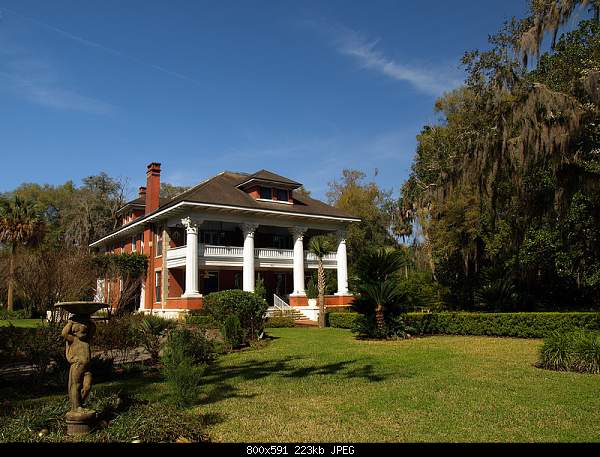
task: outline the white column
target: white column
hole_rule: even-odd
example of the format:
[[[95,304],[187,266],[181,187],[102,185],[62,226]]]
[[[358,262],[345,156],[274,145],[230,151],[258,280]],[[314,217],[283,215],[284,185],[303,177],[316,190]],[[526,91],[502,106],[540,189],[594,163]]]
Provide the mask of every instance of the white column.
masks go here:
[[[259,224],[245,223],[241,225],[244,235],[243,258],[243,291],[254,292],[255,288],[255,264],[254,241],[254,234]]]
[[[336,257],[337,263],[337,275],[338,291],[335,295],[349,295],[348,287],[347,266],[346,237],[346,232],[342,230],[337,232],[338,241],[338,245]]]
[[[183,297],[200,297],[198,286],[198,223],[187,217],[182,219],[182,223],[186,229],[186,277],[185,290]]]
[[[307,230],[305,227],[294,227],[291,231],[293,235],[294,239],[293,268],[293,291],[291,295],[296,296],[306,296],[305,289],[304,254],[303,237]]]

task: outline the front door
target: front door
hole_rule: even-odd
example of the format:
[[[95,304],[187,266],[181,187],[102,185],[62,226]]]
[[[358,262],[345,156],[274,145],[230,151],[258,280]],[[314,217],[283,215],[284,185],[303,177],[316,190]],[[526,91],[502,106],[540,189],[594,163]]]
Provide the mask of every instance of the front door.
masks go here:
[[[203,296],[213,292],[217,292],[219,289],[219,275],[218,271],[208,271],[204,273],[202,278],[203,280],[203,285],[202,290]]]

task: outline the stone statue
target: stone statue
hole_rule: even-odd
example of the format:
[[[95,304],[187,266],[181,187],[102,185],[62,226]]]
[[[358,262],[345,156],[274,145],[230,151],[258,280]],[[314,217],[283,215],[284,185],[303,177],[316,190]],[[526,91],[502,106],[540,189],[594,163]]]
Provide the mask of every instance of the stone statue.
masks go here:
[[[70,405],[70,411],[66,413],[67,433],[71,435],[88,433],[96,418],[96,412],[92,410],[83,408],[83,404],[91,390],[92,382],[92,374],[90,370],[91,354],[90,343],[94,335],[96,327],[90,316],[95,312],[108,305],[102,303],[88,302],[66,302],[56,304],[55,307],[64,309],[69,312],[71,316],[61,333],[66,342],[66,358],[70,365],[68,384],[68,394]]]
[[[68,394],[71,408],[71,412],[84,412],[82,405],[91,390],[92,380],[92,374],[90,370],[91,352],[90,343],[95,331],[95,325],[91,320],[89,316],[81,315],[74,315],[69,319],[62,332],[62,336],[66,341],[66,355],[67,361],[71,364],[69,373],[68,384]]]

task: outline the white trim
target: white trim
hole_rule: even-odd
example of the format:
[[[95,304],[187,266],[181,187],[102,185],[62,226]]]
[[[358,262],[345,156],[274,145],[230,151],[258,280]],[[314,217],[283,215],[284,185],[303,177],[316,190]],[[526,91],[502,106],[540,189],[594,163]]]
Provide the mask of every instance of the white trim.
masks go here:
[[[256,198],[257,201],[259,201],[273,203],[278,203],[282,204],[293,205],[293,203],[288,201],[282,200],[265,199],[261,198]]]
[[[143,219],[98,240],[88,246],[93,247],[122,233],[125,233],[138,225],[153,221],[164,214],[174,210],[182,206],[194,206],[210,208],[232,209],[249,212],[253,212],[300,217],[329,220],[344,222],[360,222],[361,219],[357,218],[329,216],[303,213],[298,213],[281,211],[256,208],[251,208],[235,206],[203,203],[196,202],[182,201],[175,205],[165,209],[155,214]]]

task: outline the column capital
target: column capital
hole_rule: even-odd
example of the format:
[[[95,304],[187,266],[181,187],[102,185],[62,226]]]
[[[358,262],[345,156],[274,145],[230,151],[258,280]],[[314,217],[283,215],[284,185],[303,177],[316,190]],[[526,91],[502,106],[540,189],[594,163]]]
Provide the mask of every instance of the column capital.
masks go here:
[[[295,241],[296,240],[302,240],[304,236],[308,229],[305,227],[292,227],[288,229],[293,236]]]
[[[240,226],[244,234],[244,237],[254,237],[254,234],[259,225],[260,224],[254,223],[241,223]]]
[[[181,223],[183,224],[186,229],[187,233],[197,233],[198,227],[198,226],[202,224],[203,220],[198,219],[188,216],[186,217],[181,219]]]

